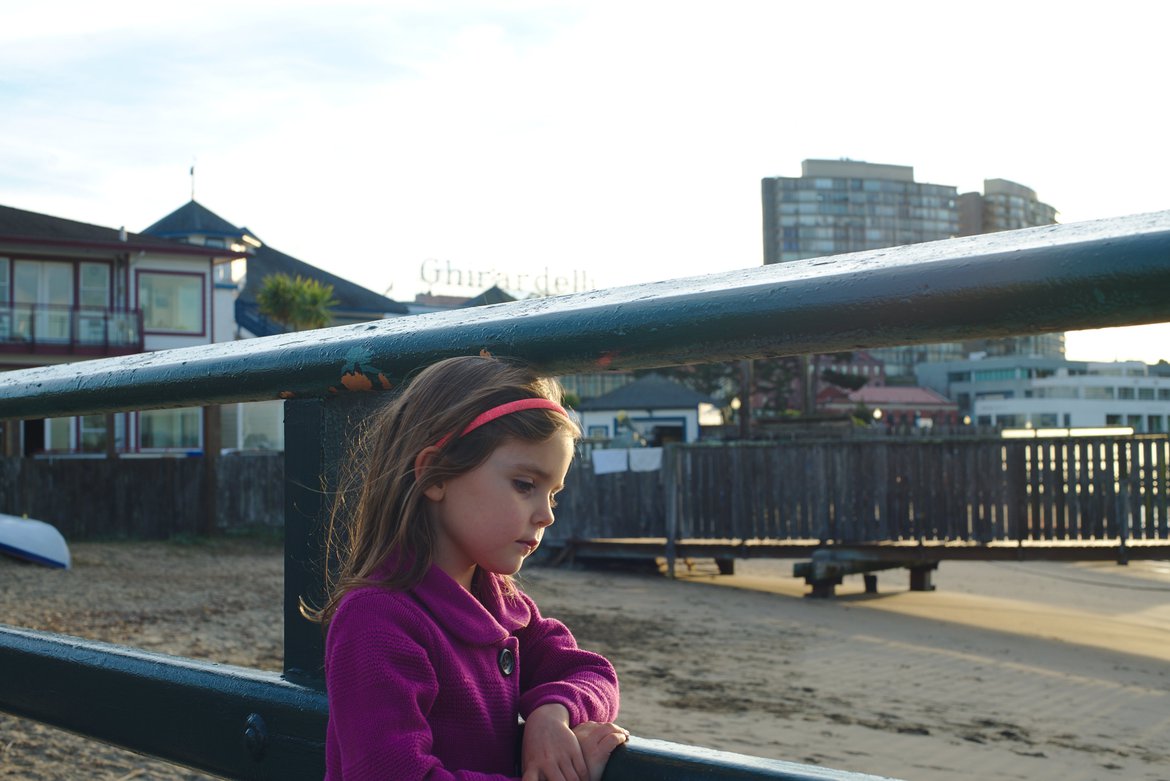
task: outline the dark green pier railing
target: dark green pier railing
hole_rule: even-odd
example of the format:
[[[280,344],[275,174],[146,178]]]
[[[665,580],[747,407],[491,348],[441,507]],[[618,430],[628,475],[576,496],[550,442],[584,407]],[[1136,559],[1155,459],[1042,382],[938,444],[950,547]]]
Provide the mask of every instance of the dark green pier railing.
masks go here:
[[[297,615],[297,599],[319,600],[323,525],[330,481],[350,429],[386,389],[392,391],[411,371],[441,358],[484,351],[526,358],[553,374],[645,367],[1170,321],[1170,211],[1117,219],[980,236],[567,296],[193,348],[10,372],[0,375],[0,419],[21,419],[286,398],[286,510],[285,671],[279,675],[177,658],[18,628],[0,628],[0,709],[231,778],[314,779],[322,775],[326,704],[321,688],[321,632]],[[666,779],[861,779],[867,776],[636,739],[616,752],[606,772],[607,781]]]

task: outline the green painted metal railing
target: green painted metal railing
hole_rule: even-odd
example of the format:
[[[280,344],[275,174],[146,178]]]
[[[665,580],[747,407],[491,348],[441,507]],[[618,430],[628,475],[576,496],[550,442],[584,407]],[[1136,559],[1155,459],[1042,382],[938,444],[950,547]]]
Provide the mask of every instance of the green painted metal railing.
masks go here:
[[[1170,212],[963,238],[546,299],[520,302],[106,360],[31,369],[0,376],[0,417],[35,417],[295,397],[318,397],[397,380],[426,362],[481,349],[523,357],[555,373],[671,365],[1143,323],[1170,320],[1167,252]]]
[[[281,677],[14,628],[0,630],[0,708],[231,778],[320,778],[326,712],[320,681],[321,640],[318,628],[296,617],[297,598],[316,598],[326,497],[320,489],[335,469],[348,430],[379,394],[360,391],[395,388],[414,369],[445,357],[483,350],[525,358],[553,373],[645,367],[1165,321],[1170,319],[1170,211],[1111,220],[981,236],[582,294],[194,348],[0,374],[0,419],[33,418],[281,398],[286,402],[286,512],[285,671]],[[862,775],[637,739],[614,755],[605,777],[610,781],[662,779],[864,779]]]

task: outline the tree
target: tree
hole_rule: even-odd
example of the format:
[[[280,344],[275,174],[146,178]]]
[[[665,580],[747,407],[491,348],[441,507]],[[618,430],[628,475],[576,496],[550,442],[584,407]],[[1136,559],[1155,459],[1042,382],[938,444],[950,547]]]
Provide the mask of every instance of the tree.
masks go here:
[[[261,314],[292,330],[298,331],[327,327],[332,321],[332,309],[338,302],[333,296],[334,286],[298,275],[294,278],[282,273],[266,276],[257,297],[257,303]]]
[[[826,369],[821,373],[821,378],[829,383],[848,390],[853,391],[858,390],[867,384],[868,378],[860,375],[847,374],[830,369]]]
[[[637,377],[653,372],[669,377],[699,392],[712,397],[723,406],[728,406],[733,398],[741,396],[741,404],[747,401],[747,407],[761,412],[774,414],[782,412],[788,408],[788,400],[793,383],[800,375],[798,357],[788,357],[756,359],[750,361],[751,369],[745,373],[743,362],[719,363],[676,366],[635,371]],[[750,400],[745,393],[744,384],[745,377],[750,384]]]

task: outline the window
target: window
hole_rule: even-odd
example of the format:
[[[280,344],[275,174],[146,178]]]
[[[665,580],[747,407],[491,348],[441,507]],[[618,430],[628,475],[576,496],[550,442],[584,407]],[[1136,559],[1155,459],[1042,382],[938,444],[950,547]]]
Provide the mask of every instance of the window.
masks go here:
[[[110,266],[103,263],[81,263],[79,267],[78,310],[78,340],[83,343],[100,343],[105,340],[106,320],[110,299]]]
[[[995,369],[977,370],[973,372],[973,377],[975,382],[983,382],[998,381],[1016,379],[1017,375],[1015,368],[1007,368],[1005,369]]]
[[[1138,398],[1141,400],[1154,400],[1154,388],[1138,388]]]
[[[1088,399],[1112,399],[1114,396],[1114,388],[1106,386],[1088,386],[1083,388],[1083,398]]]
[[[284,450],[283,417],[284,411],[283,402],[278,400],[258,402],[240,405],[241,422],[240,426],[243,438],[242,446],[247,449]]]
[[[204,277],[200,274],[149,272],[140,272],[138,276],[138,301],[143,314],[144,327],[146,331],[202,334],[204,330]]]
[[[17,322],[14,328],[20,337],[34,341],[68,341],[70,337],[71,311],[74,303],[73,286],[74,265],[67,263],[18,260],[14,264],[14,281],[13,298],[16,309]]]
[[[72,448],[72,430],[73,418],[54,418],[45,420],[45,450],[61,452],[69,452]]]
[[[142,412],[139,416],[139,449],[199,449],[201,445],[202,414],[200,408],[187,408],[183,409],[155,410]]]
[[[79,270],[79,298],[78,303],[80,307],[105,308],[109,306],[110,268],[106,263],[81,263]]]
[[[103,452],[107,449],[108,441],[108,434],[105,414],[82,416],[78,418],[79,439],[77,449],[82,452]],[[126,414],[117,414],[112,416],[114,424],[114,446],[117,451],[125,451],[125,440]]]
[[[0,341],[9,341],[12,337],[12,314],[8,306],[10,299],[9,268],[9,259],[5,257],[0,257]]]
[[[1135,398],[1135,390],[1131,387],[1119,387],[1117,390],[1117,398],[1121,400],[1131,400]]]

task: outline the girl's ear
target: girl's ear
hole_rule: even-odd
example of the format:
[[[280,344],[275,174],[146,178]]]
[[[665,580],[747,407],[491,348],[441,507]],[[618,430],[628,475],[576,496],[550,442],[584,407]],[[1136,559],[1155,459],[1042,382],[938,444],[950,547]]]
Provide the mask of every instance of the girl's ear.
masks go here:
[[[416,482],[421,482],[422,477],[439,448],[436,446],[428,446],[419,452],[415,459],[414,470]],[[445,492],[445,488],[443,483],[439,483],[431,486],[424,491],[424,496],[433,501],[437,502],[442,500]]]

